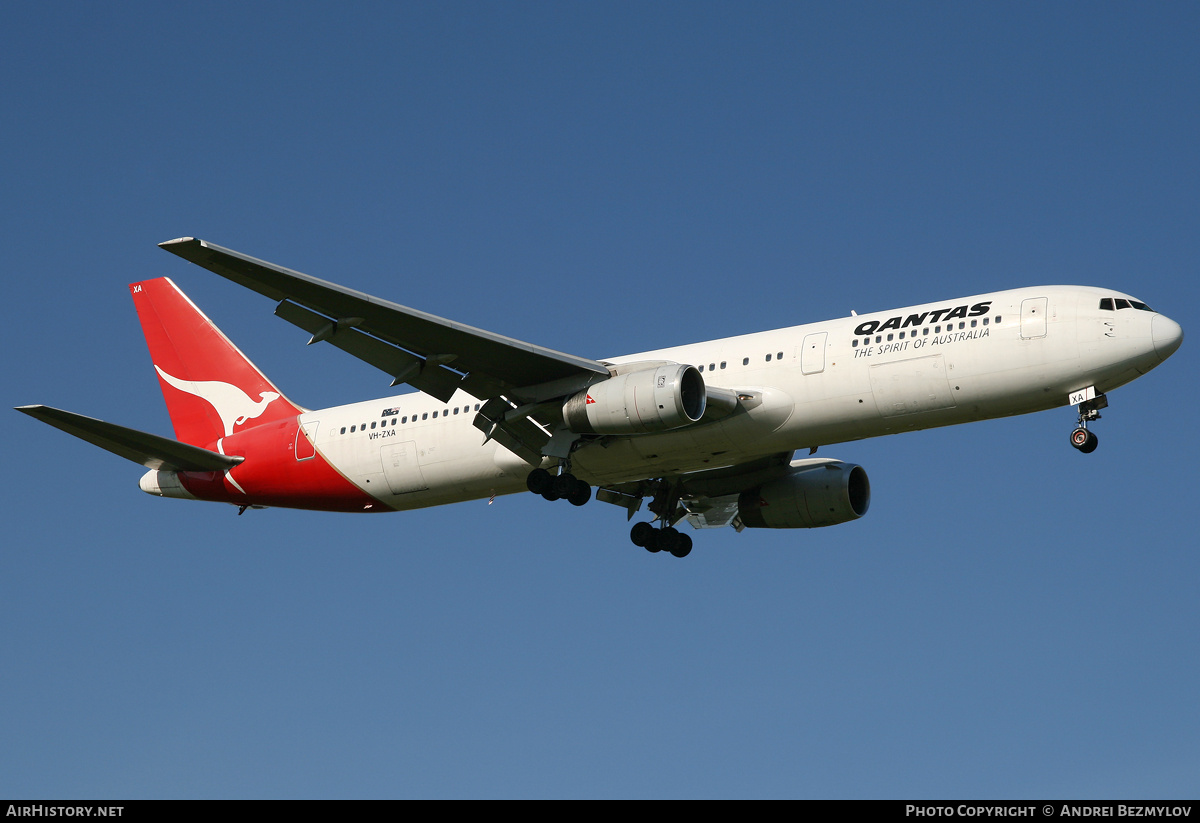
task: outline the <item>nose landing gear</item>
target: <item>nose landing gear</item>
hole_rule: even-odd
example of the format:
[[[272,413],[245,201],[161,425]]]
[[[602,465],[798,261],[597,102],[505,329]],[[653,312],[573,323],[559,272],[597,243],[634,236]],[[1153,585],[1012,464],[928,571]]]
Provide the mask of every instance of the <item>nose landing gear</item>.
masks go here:
[[[1100,419],[1100,409],[1106,408],[1108,404],[1105,394],[1097,394],[1092,398],[1078,404],[1079,414],[1078,425],[1071,433],[1071,445],[1084,454],[1094,452],[1098,445],[1098,437],[1087,428],[1087,423]]]

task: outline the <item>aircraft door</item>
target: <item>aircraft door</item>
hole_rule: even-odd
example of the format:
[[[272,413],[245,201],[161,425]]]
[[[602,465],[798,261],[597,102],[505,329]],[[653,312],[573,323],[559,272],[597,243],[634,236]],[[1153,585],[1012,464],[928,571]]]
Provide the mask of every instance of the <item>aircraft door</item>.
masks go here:
[[[294,447],[294,454],[297,461],[308,460],[315,456],[316,450],[315,443],[319,421],[310,421],[297,428]]]
[[[386,446],[381,449],[381,457],[384,473],[392,494],[403,494],[427,489],[428,485],[424,480],[419,461],[415,442],[408,441]]]
[[[822,332],[806,335],[802,344],[801,362],[803,374],[815,374],[823,372],[825,363],[825,354],[828,332]]]
[[[1021,305],[1021,338],[1026,339],[1041,338],[1046,336],[1047,330],[1047,319],[1048,299],[1044,297],[1024,299]]]

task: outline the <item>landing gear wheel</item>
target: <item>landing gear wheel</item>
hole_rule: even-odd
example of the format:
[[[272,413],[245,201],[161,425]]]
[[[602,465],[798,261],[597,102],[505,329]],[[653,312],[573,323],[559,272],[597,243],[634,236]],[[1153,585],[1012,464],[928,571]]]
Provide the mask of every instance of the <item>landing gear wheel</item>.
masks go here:
[[[527,487],[532,493],[541,495],[550,489],[554,479],[547,470],[540,468],[535,468],[527,475]]]
[[[1071,443],[1076,449],[1085,454],[1090,453],[1095,451],[1098,445],[1098,437],[1093,433],[1085,428],[1079,427],[1072,431],[1071,436]]]
[[[557,499],[568,498],[577,480],[572,475],[564,473],[552,478],[552,487]]]
[[[677,533],[678,541],[675,547],[670,550],[672,555],[679,559],[685,557],[692,551],[693,542],[690,536],[686,534]]]
[[[659,548],[672,554],[678,556],[676,553],[683,544],[683,540],[686,536],[681,534],[671,526],[660,530],[658,537]]]
[[[589,485],[581,480],[575,479],[571,490],[566,498],[573,506],[581,506],[586,504],[591,498],[592,491]]]
[[[654,528],[649,522],[638,522],[633,525],[630,532],[630,537],[635,546],[646,548],[652,552],[659,550],[650,548],[651,543],[657,536]]]

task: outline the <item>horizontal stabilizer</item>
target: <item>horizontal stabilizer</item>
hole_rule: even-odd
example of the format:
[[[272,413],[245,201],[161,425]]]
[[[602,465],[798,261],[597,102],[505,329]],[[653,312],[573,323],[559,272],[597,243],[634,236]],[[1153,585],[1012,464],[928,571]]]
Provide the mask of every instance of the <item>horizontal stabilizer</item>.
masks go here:
[[[174,471],[224,471],[238,464],[243,458],[224,455],[164,437],[109,423],[93,418],[42,405],[15,407],[19,411],[115,454],[151,469]]]

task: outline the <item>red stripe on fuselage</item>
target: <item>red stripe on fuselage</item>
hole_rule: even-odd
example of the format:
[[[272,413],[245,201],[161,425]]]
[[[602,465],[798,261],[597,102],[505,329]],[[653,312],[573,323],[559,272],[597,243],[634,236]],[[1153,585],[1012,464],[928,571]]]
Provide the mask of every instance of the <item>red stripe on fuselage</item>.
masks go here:
[[[243,462],[228,472],[180,472],[178,476],[186,489],[200,499],[244,505],[254,505],[343,512],[380,512],[393,510],[364,492],[335,469],[318,450],[313,457],[297,461],[294,453],[299,419],[294,417],[238,432],[223,439],[220,448],[226,455],[246,457]],[[209,447],[217,451],[215,442]]]

